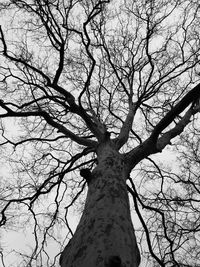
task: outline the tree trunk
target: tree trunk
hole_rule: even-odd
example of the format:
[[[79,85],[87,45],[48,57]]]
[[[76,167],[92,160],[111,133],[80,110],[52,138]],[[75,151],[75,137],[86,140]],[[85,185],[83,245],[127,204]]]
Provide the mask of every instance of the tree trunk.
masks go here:
[[[135,267],[139,266],[140,260],[140,254],[137,245],[134,231],[131,219],[128,195],[126,187],[126,173],[124,167],[123,160],[120,154],[110,146],[104,144],[99,147],[97,152],[98,158],[98,165],[94,170],[92,174],[92,179],[89,184],[88,192],[85,207],[81,219],[74,235],[64,250],[61,256],[60,263],[62,267]]]

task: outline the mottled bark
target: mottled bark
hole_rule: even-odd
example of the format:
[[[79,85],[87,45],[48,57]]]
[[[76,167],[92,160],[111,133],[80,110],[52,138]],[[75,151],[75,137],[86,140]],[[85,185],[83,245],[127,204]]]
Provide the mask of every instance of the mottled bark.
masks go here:
[[[92,173],[92,179],[89,185],[86,202],[82,217],[73,237],[62,253],[60,262],[62,267],[121,267],[135,267],[139,266],[140,256],[131,219],[128,195],[126,187],[126,182],[127,174],[124,168],[123,158],[121,156],[117,151],[107,144],[104,144],[99,147],[97,152],[98,158],[98,165]]]

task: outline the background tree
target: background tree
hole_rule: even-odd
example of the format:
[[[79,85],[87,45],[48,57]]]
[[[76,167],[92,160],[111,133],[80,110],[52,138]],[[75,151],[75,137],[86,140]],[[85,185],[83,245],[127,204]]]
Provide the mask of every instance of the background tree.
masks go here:
[[[1,141],[2,163],[6,170],[9,163],[13,171],[11,175],[5,173],[1,180],[1,216],[0,225],[5,229],[25,227],[33,233],[35,245],[30,254],[20,252],[21,261],[19,266],[57,266],[62,249],[61,266],[138,266],[139,262],[138,244],[142,260],[141,266],[199,266],[200,245],[199,240],[200,223],[199,214],[199,113],[200,109],[199,60],[199,1],[138,1],[120,0],[116,1],[90,0],[7,0],[0,4],[2,20],[0,31],[1,44],[0,65],[0,95]],[[68,213],[71,206],[79,201],[83,214],[74,236],[68,218]],[[137,228],[135,234],[132,227],[129,207],[128,192],[136,214],[133,218]],[[60,249],[52,255],[48,250],[52,241]],[[1,255],[2,263],[5,267],[4,251]],[[87,192],[86,204],[83,208],[83,199]],[[64,249],[72,235],[69,245]]]

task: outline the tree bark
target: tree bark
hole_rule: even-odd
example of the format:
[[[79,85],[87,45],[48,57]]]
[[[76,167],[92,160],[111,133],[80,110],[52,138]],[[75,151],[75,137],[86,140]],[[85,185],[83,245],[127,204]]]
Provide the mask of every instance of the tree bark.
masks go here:
[[[131,219],[128,195],[126,184],[127,173],[126,172],[123,161],[123,157],[111,146],[105,143],[98,147],[97,156],[98,154],[98,164],[92,173],[92,178],[89,185],[84,211],[78,226],[74,235],[62,253],[60,260],[61,267],[135,267],[139,266],[140,260],[140,254],[137,245],[134,230]]]

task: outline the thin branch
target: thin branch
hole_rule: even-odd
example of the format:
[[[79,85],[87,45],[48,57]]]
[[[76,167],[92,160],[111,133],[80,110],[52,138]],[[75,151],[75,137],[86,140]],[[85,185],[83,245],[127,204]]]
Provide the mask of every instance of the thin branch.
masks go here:
[[[3,33],[1,25],[0,26],[0,30],[1,38],[3,46],[3,55],[10,60],[17,63],[21,63],[28,68],[34,71],[34,72],[39,74],[40,75],[46,80],[47,84],[51,84],[50,78],[42,71],[39,69],[31,65],[27,62],[24,60],[23,59],[14,57],[8,54],[8,51],[6,42],[4,37],[4,33]]]
[[[136,192],[137,191],[132,191],[134,190],[127,185],[127,189],[129,193],[130,193],[132,197],[134,202],[135,210],[145,231],[148,247],[150,252],[152,256],[160,265],[164,267],[165,265],[156,255],[153,251],[150,238],[150,235],[146,224],[139,209],[137,201],[138,196]],[[129,179],[132,185],[133,185],[133,183],[131,179]]]
[[[3,101],[0,101],[0,106],[8,112],[6,114],[2,114],[1,113],[0,118],[13,117],[24,117],[39,116],[44,118],[48,124],[57,129],[59,131],[57,132],[63,133],[66,137],[71,138],[71,139],[79,144],[86,146],[92,147],[96,147],[97,143],[96,141],[85,139],[87,138],[80,137],[69,130],[64,126],[55,121],[48,113],[42,110],[40,111],[21,112],[17,112],[12,110],[8,107],[7,107]]]

